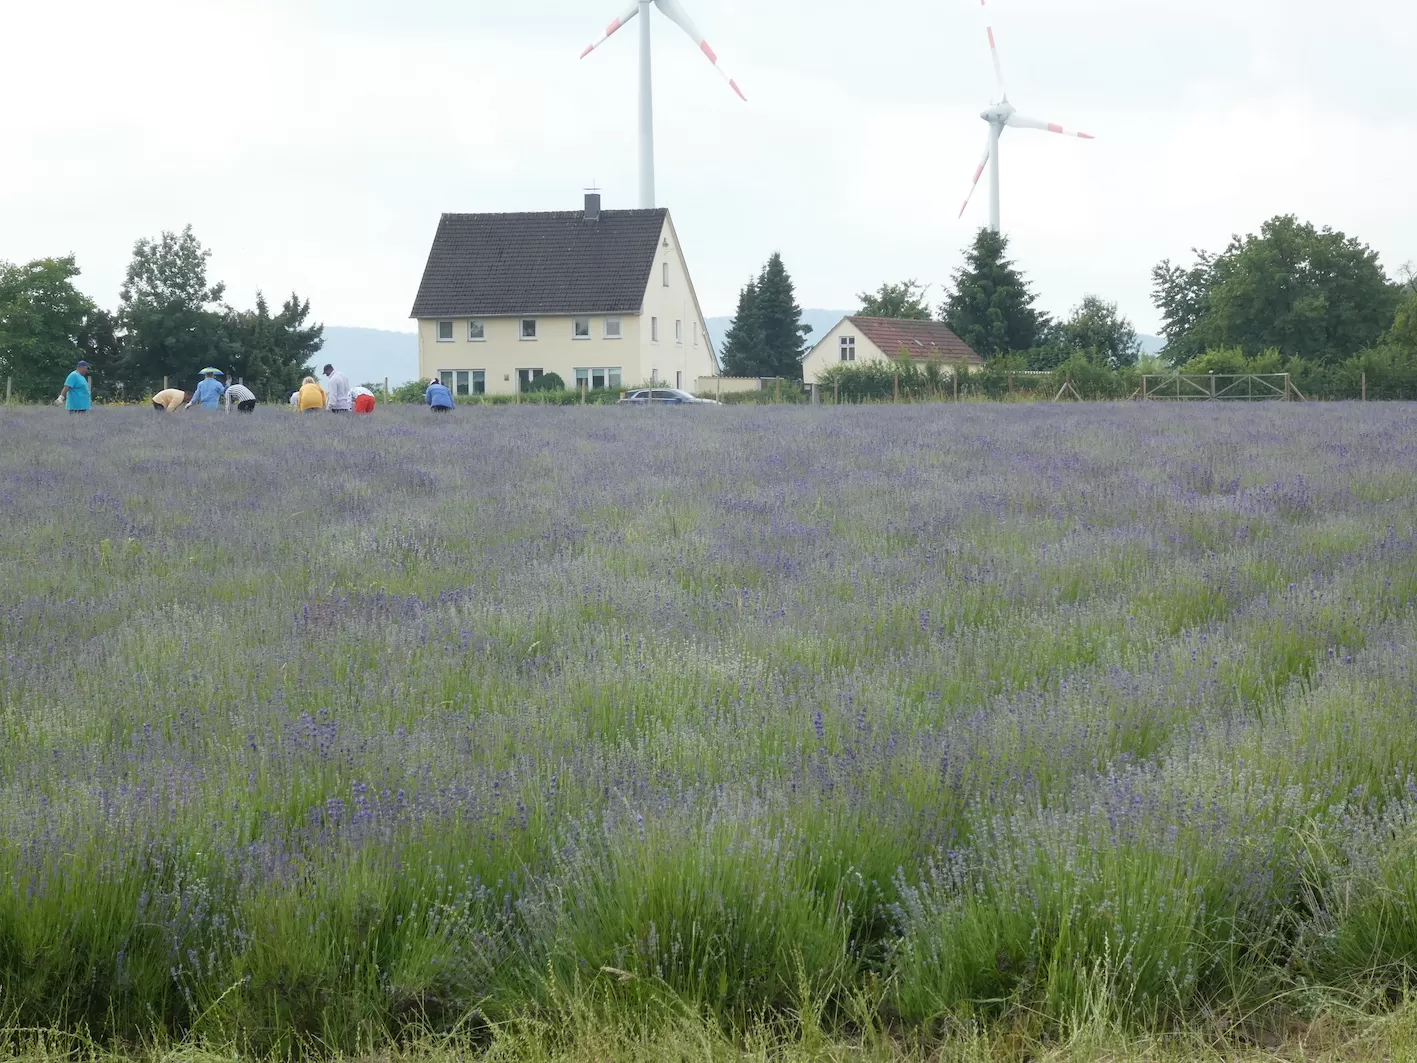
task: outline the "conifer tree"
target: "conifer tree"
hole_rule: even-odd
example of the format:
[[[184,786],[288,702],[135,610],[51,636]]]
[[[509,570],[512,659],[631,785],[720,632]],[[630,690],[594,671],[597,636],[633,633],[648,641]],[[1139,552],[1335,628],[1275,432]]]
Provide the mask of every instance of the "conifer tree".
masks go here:
[[[1034,308],[1035,296],[1021,273],[1007,257],[1008,239],[1000,234],[983,228],[965,255],[965,265],[956,271],[941,311],[942,321],[983,358],[1033,349],[1046,337],[1051,325],[1048,316]]]
[[[796,302],[794,285],[779,253],[775,252],[764,267],[757,284],[757,310],[764,343],[766,371],[760,375],[800,380],[802,376],[801,358],[806,348],[804,337],[811,332],[811,326],[801,324],[801,307]]]
[[[750,377],[766,375],[761,371],[766,361],[763,332],[758,310],[758,293],[757,280],[751,277],[740,293],[737,311],[726,335],[721,357],[725,376]]]

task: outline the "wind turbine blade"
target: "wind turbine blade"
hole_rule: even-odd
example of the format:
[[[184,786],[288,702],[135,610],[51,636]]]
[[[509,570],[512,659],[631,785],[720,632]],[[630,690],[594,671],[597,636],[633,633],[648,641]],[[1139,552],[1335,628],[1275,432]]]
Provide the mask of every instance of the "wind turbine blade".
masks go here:
[[[985,169],[991,159],[992,137],[992,131],[990,137],[986,142],[984,154],[977,168],[968,194],[958,216],[962,218],[980,181]]]
[[[738,85],[718,64],[718,56],[700,32],[687,12],[678,0],[653,0],[660,11],[681,27],[684,31],[697,45],[736,94],[746,102],[746,97]]]
[[[1086,133],[1071,131],[1056,123],[1051,123],[1027,116],[1015,113],[1008,118],[1006,123],[1009,127],[1045,131],[1061,135],[1088,140],[1096,139],[1091,135]]]
[[[626,13],[609,24],[603,36],[586,48],[579,57],[583,59],[604,43],[628,22],[638,14],[639,4],[635,3]]]
[[[981,7],[986,13],[986,28],[994,70],[996,75],[996,80],[1001,100],[1007,100],[1007,92],[1002,70],[1001,61],[992,24],[988,24],[987,11],[987,0],[980,0]]]

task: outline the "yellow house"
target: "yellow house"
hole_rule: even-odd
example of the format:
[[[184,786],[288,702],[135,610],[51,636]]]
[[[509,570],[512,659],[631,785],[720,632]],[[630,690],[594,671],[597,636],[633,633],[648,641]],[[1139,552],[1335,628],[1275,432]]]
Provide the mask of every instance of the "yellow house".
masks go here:
[[[802,358],[804,382],[818,382],[822,372],[834,365],[906,358],[914,362],[940,362],[952,373],[959,367],[978,368],[984,365],[983,359],[944,324],[931,321],[906,320],[860,316],[846,316]]]
[[[439,377],[458,395],[516,394],[545,373],[557,373],[569,388],[631,388],[645,383],[692,389],[699,376],[718,375],[718,362],[672,221],[666,209],[601,211],[600,195],[588,194],[584,211],[506,214],[443,214],[411,315],[418,321],[420,373],[424,380]]]

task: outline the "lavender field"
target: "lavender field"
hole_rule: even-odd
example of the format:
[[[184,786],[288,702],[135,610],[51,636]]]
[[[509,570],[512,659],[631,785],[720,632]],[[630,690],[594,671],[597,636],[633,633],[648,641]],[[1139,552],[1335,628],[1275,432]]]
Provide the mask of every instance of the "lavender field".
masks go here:
[[[155,416],[145,411],[0,410],[0,1021],[107,1038],[196,1033],[271,1051],[378,1044],[413,1028],[464,1031],[583,999],[648,1015],[686,1008],[728,1028],[816,1006],[828,1024],[870,1009],[894,1029],[935,1037],[959,1019],[1065,1027],[1088,1014],[1139,1029],[1231,1027],[1323,992],[1373,1007],[1417,977],[1417,410],[1398,404],[1251,407],[945,406],[668,410],[486,408],[440,420],[408,408],[357,418]]]

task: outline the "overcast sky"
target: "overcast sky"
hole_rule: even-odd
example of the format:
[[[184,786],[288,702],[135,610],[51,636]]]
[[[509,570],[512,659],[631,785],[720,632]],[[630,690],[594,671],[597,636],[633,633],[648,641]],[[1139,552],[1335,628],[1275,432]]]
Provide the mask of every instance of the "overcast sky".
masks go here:
[[[634,27],[582,62],[576,57],[627,0],[0,0],[0,260],[76,253],[83,287],[103,305],[114,306],[134,239],[192,223],[233,303],[248,306],[256,289],[309,296],[323,322],[403,330],[440,212],[572,209],[594,181],[611,208],[636,206]],[[1020,111],[1095,133],[1093,143],[1013,130],[1003,138],[1003,224],[1046,309],[1062,313],[1090,292],[1118,301],[1144,333],[1159,325],[1149,297],[1149,268],[1289,211],[1371,242],[1391,273],[1417,255],[1416,6],[1382,0],[991,0],[1010,96]],[[672,210],[706,314],[731,314],[742,282],[774,250],[782,251],[804,306],[853,308],[855,292],[911,276],[942,288],[988,209],[983,188],[963,220],[955,217],[984,144],[993,82],[978,3],[967,0],[683,0],[750,100],[742,104],[671,21],[654,16],[659,202]]]

